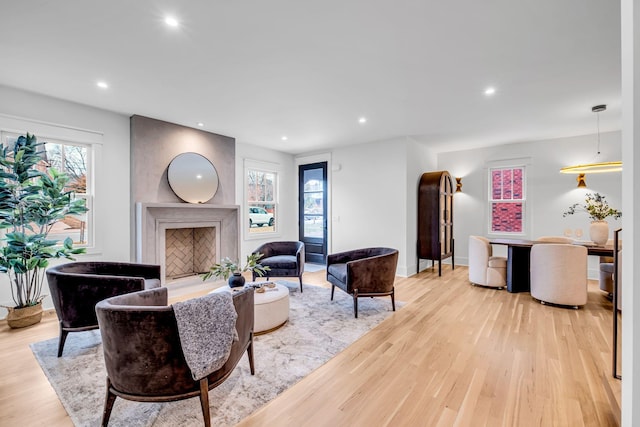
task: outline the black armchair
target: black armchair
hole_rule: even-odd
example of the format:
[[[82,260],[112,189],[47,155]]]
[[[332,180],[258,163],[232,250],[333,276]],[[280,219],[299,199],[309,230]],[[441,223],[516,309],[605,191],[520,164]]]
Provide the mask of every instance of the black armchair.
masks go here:
[[[98,323],[95,311],[95,304],[102,300],[114,296],[146,289],[160,287],[160,265],[137,264],[114,262],[73,262],[48,268],[46,272],[49,287],[60,326],[60,336],[58,350],[58,358],[62,355],[64,345],[69,332],[79,332],[98,328]]]
[[[249,288],[233,293],[233,303],[237,316],[235,326],[239,339],[232,343],[229,357],[220,368],[199,380],[194,380],[184,355],[173,306],[168,306],[167,288],[163,287],[113,297],[98,303],[95,308],[101,332],[107,377],[107,390],[102,421],[103,426],[107,426],[116,397],[139,402],[169,402],[199,396],[205,425],[210,427],[210,414],[208,392],[225,381],[233,371],[246,350],[249,359],[250,373],[254,375],[253,348],[254,308],[254,290]]]
[[[281,241],[279,242],[273,242],[265,243],[252,252],[255,253],[260,253],[264,255],[260,260],[260,264],[270,268],[266,275],[267,280],[271,277],[298,277],[300,284],[300,291],[303,292],[302,283],[302,276],[304,271],[305,253],[304,243],[297,241]],[[253,272],[253,280],[256,280],[257,275]]]
[[[328,255],[326,272],[328,281],[332,284],[331,295],[333,301],[335,286],[353,296],[355,318],[358,318],[358,297],[391,296],[392,310],[395,311],[394,284],[398,255],[397,249],[377,247],[378,248],[367,248],[349,251]]]

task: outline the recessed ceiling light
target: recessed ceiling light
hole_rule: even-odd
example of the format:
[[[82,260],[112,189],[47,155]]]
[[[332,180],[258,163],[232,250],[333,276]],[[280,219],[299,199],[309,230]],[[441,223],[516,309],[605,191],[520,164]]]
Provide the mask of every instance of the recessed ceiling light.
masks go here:
[[[165,17],[165,22],[168,26],[172,27],[176,27],[180,24],[179,23],[176,18],[170,16],[166,16],[168,17]]]
[[[496,91],[497,90],[493,87],[489,87],[485,89],[484,94],[488,96],[494,95]]]
[[[202,127],[204,127],[204,123],[200,122],[199,123],[198,121],[197,126]]]
[[[358,120],[359,123],[362,124],[366,123],[367,122],[367,118],[365,117],[360,117]]]
[[[287,136],[283,136],[282,135],[281,140],[284,141],[288,140],[288,137]]]
[[[99,87],[103,89],[107,89],[109,87],[107,83],[103,81],[99,81],[95,84]]]

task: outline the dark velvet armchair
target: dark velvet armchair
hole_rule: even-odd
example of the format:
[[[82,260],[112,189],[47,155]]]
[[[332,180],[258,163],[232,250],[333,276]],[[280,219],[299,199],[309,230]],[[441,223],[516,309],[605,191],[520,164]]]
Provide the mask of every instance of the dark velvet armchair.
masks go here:
[[[353,296],[355,318],[358,318],[358,297],[391,296],[392,308],[395,312],[394,284],[398,255],[397,249],[378,247],[374,248],[366,248],[327,255],[327,280],[332,284],[331,295],[333,301],[335,286]]]
[[[222,367],[199,380],[194,380],[184,356],[173,306],[167,306],[167,288],[162,287],[114,297],[100,302],[95,307],[101,332],[107,377],[107,390],[102,421],[103,426],[107,426],[116,397],[143,402],[169,402],[199,396],[205,425],[210,427],[210,416],[208,391],[226,381],[246,350],[248,356],[251,374],[254,374],[253,352],[254,292],[250,287],[233,293],[233,303],[238,316],[235,325],[239,339],[232,344],[230,355]]]
[[[271,277],[298,277],[300,284],[300,291],[303,292],[302,283],[302,276],[304,271],[305,253],[304,243],[297,241],[281,241],[279,242],[273,242],[265,243],[252,252],[255,253],[260,253],[264,255],[260,260],[260,264],[270,268],[266,275],[267,280]],[[256,280],[257,275],[253,272],[253,280]]]
[[[60,336],[58,350],[58,358],[62,355],[64,345],[69,332],[79,332],[98,328],[98,324],[95,311],[96,303],[109,297],[160,286],[160,265],[137,264],[114,262],[73,262],[48,268],[46,274],[52,298],[60,326]]]

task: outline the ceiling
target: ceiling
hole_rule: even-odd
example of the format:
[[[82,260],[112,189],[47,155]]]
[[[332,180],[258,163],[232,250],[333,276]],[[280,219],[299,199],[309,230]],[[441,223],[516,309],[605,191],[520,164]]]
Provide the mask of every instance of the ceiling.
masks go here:
[[[0,28],[0,83],[125,114],[137,114],[197,128],[235,137],[238,141],[296,154],[373,141],[410,137],[444,151],[490,145],[596,133],[596,121],[591,106],[606,103],[609,109],[600,115],[601,131],[620,130],[621,83],[620,78],[620,4],[614,0],[449,0],[445,1],[413,0],[189,0],[98,0],[1,0],[2,24]],[[172,28],[164,23],[166,14],[175,17],[180,25]],[[107,90],[95,86],[99,79],[110,84]],[[497,92],[487,97],[483,91],[492,85]]]

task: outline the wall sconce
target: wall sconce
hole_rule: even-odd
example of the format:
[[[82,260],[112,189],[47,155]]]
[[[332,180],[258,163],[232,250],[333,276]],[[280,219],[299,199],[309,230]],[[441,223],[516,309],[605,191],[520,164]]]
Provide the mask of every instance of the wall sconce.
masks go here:
[[[585,175],[584,173],[581,173],[577,176],[576,180],[578,183],[577,187],[580,188],[586,188],[587,186],[585,180]]]
[[[455,178],[456,182],[456,188],[455,192],[462,192],[462,179],[461,177],[457,177]]]

